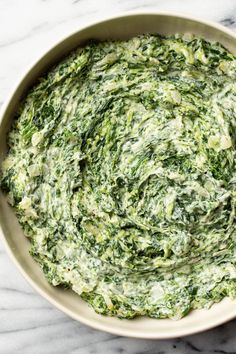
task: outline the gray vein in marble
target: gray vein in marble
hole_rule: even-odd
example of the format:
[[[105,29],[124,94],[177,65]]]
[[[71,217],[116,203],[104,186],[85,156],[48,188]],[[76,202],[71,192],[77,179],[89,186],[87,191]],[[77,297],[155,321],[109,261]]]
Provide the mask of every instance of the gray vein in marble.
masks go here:
[[[0,291],[13,292],[19,293],[23,293],[25,295],[31,295],[29,296],[34,295],[36,294],[32,291],[32,292],[20,290],[15,288],[1,287]]]
[[[15,44],[21,42],[19,41],[24,41],[24,40],[29,38],[33,36],[42,29],[47,25],[47,22],[44,22],[32,28],[29,32],[24,35],[20,37],[18,37],[12,40],[8,40],[5,42],[0,42],[0,48],[4,48]]]
[[[73,0],[72,2],[73,6],[75,4],[80,4],[85,1],[87,0]]]
[[[25,311],[25,310],[29,311],[34,309],[43,310],[48,309],[46,310],[51,310],[51,307],[49,306],[28,306],[26,307],[21,307],[23,308],[19,307],[9,308],[10,307],[3,308],[5,307],[0,307],[0,312],[3,311]]]
[[[24,328],[24,327],[17,329],[13,329],[0,331],[0,337],[2,334],[11,333],[15,333],[23,331],[26,331],[37,330],[41,328],[53,326],[58,323],[56,322],[58,321],[56,321],[47,322],[47,324],[43,325],[41,325],[37,324],[37,325]],[[71,319],[67,318],[63,320],[61,320],[60,324],[69,322],[70,320]]]
[[[220,19],[220,23],[225,26],[230,28],[231,27],[235,27],[235,18],[233,17],[227,17],[225,18],[221,20]]]

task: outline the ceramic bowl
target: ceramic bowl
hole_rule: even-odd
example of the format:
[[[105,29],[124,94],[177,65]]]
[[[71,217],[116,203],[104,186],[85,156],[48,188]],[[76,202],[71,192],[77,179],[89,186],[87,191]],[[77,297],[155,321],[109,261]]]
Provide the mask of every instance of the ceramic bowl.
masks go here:
[[[73,318],[89,326],[112,333],[124,336],[143,338],[154,338],[158,339],[178,337],[191,334],[211,328],[235,317],[236,313],[236,302],[226,299],[214,305],[208,310],[195,310],[181,320],[175,321],[168,319],[153,319],[142,317],[130,320],[124,320],[102,316],[95,313],[78,295],[71,291],[49,285],[44,276],[39,266],[29,254],[29,242],[23,233],[12,210],[7,203],[5,198],[1,193],[0,198],[0,211],[1,237],[10,255],[21,272],[32,286],[44,297],[55,306]],[[0,118],[0,158],[3,159],[6,152],[6,134],[9,129],[19,102],[38,77],[42,75],[50,67],[73,49],[91,39],[103,40],[108,39],[123,39],[148,32],[162,34],[191,33],[209,40],[215,40],[221,43],[236,55],[236,35],[222,26],[193,18],[169,13],[151,13],[131,13],[94,23],[73,33],[59,42],[34,64],[27,72],[18,84],[3,107]]]

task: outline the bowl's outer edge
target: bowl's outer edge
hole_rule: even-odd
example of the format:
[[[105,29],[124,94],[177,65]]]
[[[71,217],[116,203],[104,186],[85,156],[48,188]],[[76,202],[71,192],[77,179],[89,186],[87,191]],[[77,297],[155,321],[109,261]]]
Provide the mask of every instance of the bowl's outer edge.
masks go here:
[[[236,309],[235,302],[227,299],[207,310],[194,311],[189,315],[180,321],[164,320],[156,320],[144,318],[132,320],[121,320],[98,315],[73,292],[55,288],[49,285],[45,279],[38,265],[28,253],[29,243],[23,234],[15,217],[4,196],[0,193],[0,237],[5,245],[7,251],[11,258],[30,285],[52,304],[73,318],[91,327],[119,335],[139,338],[162,339],[171,338],[188,335],[212,328],[229,320],[236,316]],[[0,117],[0,161],[6,153],[5,138],[18,103],[21,98],[35,79],[52,63],[80,43],[82,43],[94,33],[96,38],[119,37],[123,38],[147,31],[148,28],[157,28],[153,32],[170,33],[171,29],[175,32],[188,31],[204,36],[208,39],[216,39],[221,42],[236,55],[236,37],[235,33],[221,25],[184,15],[166,12],[150,12],[134,11],[136,12],[123,13],[91,23],[59,41],[28,69],[7,99],[1,110]],[[119,27],[119,23],[124,26]]]

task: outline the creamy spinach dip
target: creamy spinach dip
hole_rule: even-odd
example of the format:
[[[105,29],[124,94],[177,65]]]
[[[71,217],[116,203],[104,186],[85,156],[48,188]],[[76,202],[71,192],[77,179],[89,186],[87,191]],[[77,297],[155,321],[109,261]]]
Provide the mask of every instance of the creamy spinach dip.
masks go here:
[[[8,137],[9,152],[2,166],[1,185],[14,209],[26,236],[30,239],[32,256],[39,262],[49,282],[55,286],[60,284],[74,290],[99,313],[124,318],[145,315],[156,318],[181,318],[192,309],[207,308],[227,296],[236,298],[236,222],[235,218],[236,190],[235,148],[236,134],[236,58],[219,44],[188,36],[172,36],[144,35],[125,41],[92,42],[74,52],[53,68],[31,89],[20,108]]]

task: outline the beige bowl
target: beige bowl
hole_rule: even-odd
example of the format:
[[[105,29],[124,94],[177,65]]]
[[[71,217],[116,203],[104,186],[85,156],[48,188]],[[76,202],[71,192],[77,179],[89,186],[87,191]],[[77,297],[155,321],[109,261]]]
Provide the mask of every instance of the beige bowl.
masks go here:
[[[116,334],[126,336],[144,338],[171,338],[191,334],[211,328],[231,319],[236,316],[236,302],[225,299],[208,310],[199,310],[193,311],[183,319],[176,321],[167,319],[161,320],[152,319],[144,317],[131,320],[122,320],[98,315],[77,295],[72,291],[50,286],[46,280],[39,266],[28,253],[29,247],[29,242],[24,235],[11,208],[7,204],[5,197],[1,193],[0,198],[0,222],[1,226],[0,235],[10,255],[19,269],[31,285],[43,296],[55,306],[73,318],[95,328]],[[17,106],[23,95],[36,79],[63,56],[79,45],[92,38],[102,40],[107,39],[126,38],[147,32],[165,34],[183,33],[190,32],[210,40],[217,40],[235,54],[236,50],[236,35],[229,30],[219,25],[169,13],[134,13],[109,19],[91,25],[76,32],[61,41],[36,62],[22,79],[3,108],[0,119],[0,159],[2,160],[6,152],[6,134],[11,124]]]

